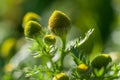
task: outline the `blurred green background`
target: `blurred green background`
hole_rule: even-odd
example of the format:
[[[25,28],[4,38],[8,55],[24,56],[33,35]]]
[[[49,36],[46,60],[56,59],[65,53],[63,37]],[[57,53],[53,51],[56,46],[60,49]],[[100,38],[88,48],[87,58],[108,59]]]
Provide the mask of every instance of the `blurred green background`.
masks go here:
[[[84,35],[89,29],[93,28],[95,29],[93,34],[85,44],[81,46],[80,50],[82,50],[88,54],[90,54],[90,58],[91,58],[95,55],[101,53],[107,53],[111,54],[114,61],[118,61],[119,63],[120,51],[120,0],[16,0],[0,0],[0,75],[1,79],[6,80],[25,80],[24,77],[24,73],[20,72],[21,68],[22,67],[18,67],[19,63],[24,62],[23,64],[26,65],[28,64],[23,61],[29,56],[30,56],[30,59],[28,59],[28,62],[32,60],[32,58],[29,54],[25,53],[26,45],[28,46],[28,45],[25,39],[23,31],[22,22],[23,16],[28,12],[34,12],[40,15],[41,19],[41,24],[45,27],[49,26],[48,25],[48,20],[51,14],[54,10],[60,10],[67,14],[71,19],[72,21],[72,28],[68,35],[67,40],[71,40],[80,36],[84,37]],[[16,62],[18,69],[17,71],[11,74],[10,72],[12,71],[11,66],[9,63],[13,63],[16,59],[20,60],[17,62],[16,60]],[[21,53],[24,57],[23,59],[19,56],[17,55]],[[35,64],[35,61],[31,63]],[[23,51],[24,46],[25,48]],[[16,68],[17,67],[13,68],[16,69]]]

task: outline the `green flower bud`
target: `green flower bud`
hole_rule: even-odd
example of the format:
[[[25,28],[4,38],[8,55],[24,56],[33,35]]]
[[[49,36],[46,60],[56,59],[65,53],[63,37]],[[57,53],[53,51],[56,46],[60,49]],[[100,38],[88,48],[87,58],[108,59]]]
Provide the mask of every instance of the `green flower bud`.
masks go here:
[[[26,13],[23,19],[23,25],[24,27],[26,23],[31,20],[34,21],[35,21],[39,22],[40,18],[41,17],[37,14],[33,12],[30,12]]]
[[[52,14],[49,19],[49,26],[48,26],[52,33],[57,36],[61,36],[60,37],[67,34],[71,26],[69,25],[71,24],[70,19],[67,15],[60,11],[55,10]]]
[[[60,73],[56,75],[53,79],[54,80],[69,80],[68,76],[64,73]]]
[[[28,21],[25,26],[24,31],[25,36],[31,38],[35,37],[33,36],[38,36],[41,32],[42,28],[40,24],[38,22],[34,21]]]
[[[77,66],[77,71],[80,73],[86,73],[88,71],[89,67],[85,64],[81,64]]]
[[[94,58],[91,64],[94,68],[101,69],[99,68],[106,67],[112,60],[112,58],[108,55],[110,54],[100,54],[100,55]]]
[[[50,45],[55,44],[56,38],[55,40],[55,36],[51,35],[45,35],[44,40],[44,42],[48,45]]]

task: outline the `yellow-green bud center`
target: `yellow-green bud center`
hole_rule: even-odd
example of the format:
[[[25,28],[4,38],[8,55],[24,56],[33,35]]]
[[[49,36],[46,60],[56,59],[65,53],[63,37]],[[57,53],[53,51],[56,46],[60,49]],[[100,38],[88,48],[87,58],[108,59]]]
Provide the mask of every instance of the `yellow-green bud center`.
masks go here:
[[[88,71],[89,67],[85,64],[81,64],[77,66],[77,71],[80,73],[84,73]]]
[[[99,69],[103,67],[106,67],[112,60],[110,56],[108,55],[110,54],[102,54],[98,56],[93,59],[92,63],[91,63],[93,67]]]
[[[33,21],[37,21],[38,22],[40,18],[41,17],[37,14],[33,12],[30,12],[26,13],[23,19],[23,25],[24,27],[26,23],[31,20]]]
[[[26,37],[33,38],[35,36],[39,35],[42,29],[41,25],[37,22],[35,21],[28,21],[25,26],[24,31],[24,33]]]
[[[67,34],[71,26],[69,25],[71,24],[70,19],[67,15],[60,11],[55,10],[52,14],[49,19],[49,26],[48,26],[51,31],[54,35],[60,36],[60,37]]]
[[[56,38],[55,40],[55,36],[51,35],[45,35],[44,40],[44,42],[48,45],[50,45],[55,44]]]
[[[60,73],[56,75],[53,79],[54,80],[69,80],[68,76],[64,73]]]

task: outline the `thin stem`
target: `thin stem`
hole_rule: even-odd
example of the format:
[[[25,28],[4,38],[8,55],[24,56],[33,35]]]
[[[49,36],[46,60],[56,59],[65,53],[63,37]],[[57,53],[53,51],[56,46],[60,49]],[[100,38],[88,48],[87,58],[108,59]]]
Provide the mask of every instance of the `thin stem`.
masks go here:
[[[65,51],[66,39],[64,36],[62,39],[61,37],[62,43],[62,48],[61,55],[60,64],[61,64],[60,68],[61,70],[60,71],[64,70],[63,69],[63,64],[65,56]]]
[[[40,45],[38,46],[43,46],[43,44],[41,42],[42,40],[38,38],[40,37],[36,36],[34,37],[35,41]]]

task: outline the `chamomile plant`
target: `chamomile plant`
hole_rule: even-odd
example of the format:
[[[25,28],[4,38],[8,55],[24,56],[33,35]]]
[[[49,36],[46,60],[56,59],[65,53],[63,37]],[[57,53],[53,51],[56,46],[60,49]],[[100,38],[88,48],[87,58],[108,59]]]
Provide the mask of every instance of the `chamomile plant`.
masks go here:
[[[84,54],[84,52],[80,52],[79,47],[87,41],[90,36],[91,38],[91,36],[94,31],[94,29],[91,29],[86,32],[84,37],[82,38],[80,37],[76,39],[66,42],[67,35],[69,32],[72,26],[71,25],[71,20],[68,16],[68,15],[59,10],[55,10],[51,15],[48,21],[48,28],[43,27],[38,20],[40,17],[34,13],[26,14],[23,21],[24,31],[25,36],[28,40],[32,40],[33,42],[33,43],[30,48],[34,58],[38,58],[39,60],[39,64],[35,65],[27,70],[26,71],[26,77],[30,79],[31,80],[111,80],[118,79],[120,76],[120,66],[112,63],[112,59],[110,55],[108,54],[104,54],[96,55],[96,56],[93,60],[87,59],[88,55]],[[74,63],[74,65],[68,69],[65,68],[64,63],[65,57],[69,54],[72,58],[71,62],[72,60]],[[58,44],[62,44],[62,46],[56,45]],[[60,40],[56,40],[58,39],[58,36]],[[74,55],[76,54],[80,56],[78,56]]]

